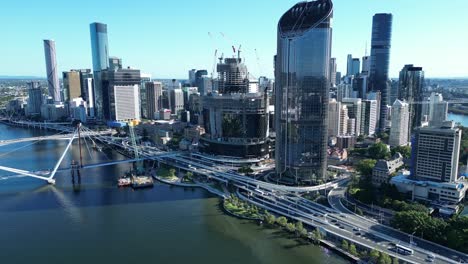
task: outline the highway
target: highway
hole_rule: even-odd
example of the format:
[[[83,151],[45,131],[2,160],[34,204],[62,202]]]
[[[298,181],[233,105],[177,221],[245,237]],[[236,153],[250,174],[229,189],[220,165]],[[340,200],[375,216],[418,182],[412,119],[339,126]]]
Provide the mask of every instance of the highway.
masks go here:
[[[344,196],[345,186],[348,180],[347,178],[340,178],[332,182],[313,187],[296,187],[269,183],[241,175],[234,171],[234,164],[228,165],[197,155],[192,155],[182,152],[165,152],[153,147],[137,147],[141,158],[160,162],[216,180],[220,182],[232,184],[242,191],[237,193],[241,198],[277,214],[301,221],[312,227],[317,227],[331,235],[349,240],[357,245],[369,248],[375,248],[390,255],[410,263],[420,263],[425,262],[429,254],[434,253],[436,257],[435,263],[457,263],[468,260],[468,255],[444,247],[418,238],[414,238],[415,244],[409,245],[409,235],[372,220],[354,214],[342,205],[341,200]],[[132,153],[136,149],[128,143],[128,139],[114,138],[84,128],[84,135],[105,144],[124,150],[128,153]],[[328,199],[332,209],[310,201],[300,196],[303,194],[323,190],[330,190]],[[394,251],[394,243],[413,248],[415,254],[408,256],[399,254]],[[125,161],[115,161],[104,165],[115,164]],[[100,166],[97,164],[89,166]]]
[[[329,208],[303,198],[299,195],[305,191],[304,187],[295,187],[271,184],[260,181],[228,171],[228,167],[207,161],[178,155],[169,157],[162,157],[161,160],[179,168],[201,174],[216,180],[223,179],[243,190],[251,194],[249,201],[273,212],[301,221],[311,226],[322,228],[327,232],[346,239],[369,248],[375,248],[410,263],[423,263],[431,252],[435,253],[436,259],[434,263],[459,263],[459,260],[467,258],[466,254],[454,251],[447,251],[445,247],[431,244],[429,248],[425,243],[419,244],[415,238],[416,245],[409,245],[408,235],[392,229],[371,220],[359,217],[342,208]],[[414,252],[413,256],[405,256],[394,252],[394,243],[413,248]],[[318,189],[326,189],[332,186],[345,185],[346,179],[335,182],[331,185],[323,185]],[[334,196],[331,194],[332,204],[336,202]],[[318,190],[314,187],[313,192]],[[262,190],[260,194],[257,190]]]

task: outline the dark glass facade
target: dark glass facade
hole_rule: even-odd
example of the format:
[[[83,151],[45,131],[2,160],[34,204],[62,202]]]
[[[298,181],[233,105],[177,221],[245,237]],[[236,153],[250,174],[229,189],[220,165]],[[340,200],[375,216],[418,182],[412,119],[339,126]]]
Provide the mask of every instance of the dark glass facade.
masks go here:
[[[94,102],[96,117],[99,119],[104,119],[104,108],[107,108],[109,106],[104,106],[105,95],[103,89],[103,81],[105,81],[106,72],[109,66],[108,42],[107,31],[107,25],[100,23],[91,23],[90,26],[91,48],[92,52],[92,57],[94,76],[94,94],[95,102]]]
[[[422,67],[415,67],[412,65],[405,65],[403,69],[400,72],[399,78],[398,93],[398,99],[402,100],[406,100],[409,104],[410,119],[409,130],[409,138],[411,138],[411,134],[416,128],[421,126],[422,116],[422,108],[423,96],[424,74]]]
[[[316,1],[298,3],[285,13],[279,21],[278,30],[278,44],[275,69],[276,81],[275,89],[276,138],[276,170],[279,175],[295,178],[297,182],[309,184],[317,184],[326,177],[327,161],[326,154],[327,148],[328,110],[330,82],[329,77],[329,65],[331,56],[333,3],[329,0],[318,0]]]
[[[392,30],[392,24],[393,18],[392,14],[376,14],[373,18],[371,48],[371,58],[370,81],[370,91],[380,91],[381,93],[380,113],[379,120],[379,130],[381,131],[385,130],[385,126],[387,117],[387,105],[391,105],[390,98],[389,68]]]
[[[240,58],[227,58],[217,65],[218,77],[216,81],[218,85],[219,93],[212,93],[203,97],[203,119],[206,132],[200,140],[200,150],[206,152],[217,155],[230,156],[245,158],[259,158],[264,157],[269,154],[268,139],[268,97],[266,93],[248,93],[250,84],[248,78],[249,74],[246,66],[242,62]]]

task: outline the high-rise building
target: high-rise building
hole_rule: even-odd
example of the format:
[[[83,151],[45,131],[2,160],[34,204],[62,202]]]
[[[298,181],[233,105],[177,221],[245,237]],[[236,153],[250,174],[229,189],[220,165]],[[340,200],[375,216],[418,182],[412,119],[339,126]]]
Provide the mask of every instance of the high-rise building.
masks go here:
[[[113,56],[111,57],[109,57],[109,70],[116,71],[114,70],[122,69],[123,67],[123,65],[122,58],[117,57]]]
[[[39,82],[29,82],[28,84],[27,82],[28,90],[28,96],[27,107],[26,111],[28,116],[35,115],[40,115],[41,113],[41,107],[43,103],[43,97],[41,87]]]
[[[81,92],[81,96],[86,103],[89,109],[89,105],[91,104],[91,101],[93,101],[92,103],[94,106],[94,100],[93,96],[89,96],[89,95],[93,95],[93,92],[89,93],[88,90],[88,86],[87,79],[93,79],[93,74],[91,69],[73,69],[69,71],[74,71],[79,73],[80,77]],[[89,111],[88,110],[88,115],[89,113]]]
[[[114,71],[110,70],[106,72],[103,82],[104,99],[103,104],[104,107],[103,112],[105,120],[120,121],[136,119],[140,119],[141,117],[139,101],[139,87],[141,84],[140,70],[126,68],[128,69],[119,69]],[[137,110],[133,109],[137,106]]]
[[[162,105],[162,83],[160,82],[147,82],[145,83],[146,89],[146,96],[147,118],[152,119],[156,119],[158,114],[159,110],[163,108]]]
[[[393,147],[402,146],[407,145],[409,140],[409,132],[408,134],[409,126],[409,107],[408,103],[404,102],[405,101],[396,100],[392,106],[391,115],[391,127],[389,139],[389,145]]]
[[[460,147],[462,134],[462,130],[454,125],[453,121],[445,121],[441,126],[433,127],[428,127],[418,128],[416,131],[416,136],[413,145],[413,151],[412,156],[414,160],[411,175],[417,179],[434,181],[439,182],[455,182],[458,178],[458,170]]]
[[[337,72],[336,75],[336,85],[342,84],[341,83],[342,73],[341,72]]]
[[[183,87],[182,90],[183,90],[184,100],[184,108],[185,110],[189,110],[189,103],[190,95],[199,93],[198,92],[198,87]]]
[[[151,82],[151,74],[145,73],[141,73],[140,95],[140,101],[141,113],[142,117],[147,118],[148,118],[147,106],[146,83]]]
[[[196,84],[196,74],[197,70],[195,69],[191,69],[188,73],[189,80],[189,84],[192,86],[195,86]]]
[[[442,125],[443,122],[447,120],[448,116],[448,104],[447,102],[443,100],[443,98],[442,94],[434,93],[432,93],[430,97],[429,112],[430,110],[429,117],[429,125],[432,126],[438,126]]]
[[[184,109],[184,97],[183,92],[181,88],[175,88],[177,89],[173,89],[169,90],[170,109],[172,113],[173,114],[178,115],[180,111],[183,111]]]
[[[370,56],[364,56],[362,59],[362,69],[361,73],[367,75],[369,74],[371,65],[371,61]]]
[[[398,97],[399,100],[405,100],[409,105],[409,111],[410,115],[409,124],[409,134],[408,138],[411,139],[411,134],[416,128],[421,126],[422,118],[423,87],[424,79],[424,73],[421,67],[415,67],[412,65],[405,65],[403,69],[400,72],[399,80]]]
[[[64,102],[68,102],[76,98],[82,97],[82,92],[80,74],[78,71],[70,70],[72,71],[64,72],[62,74],[63,80],[64,98]]]
[[[361,128],[362,118],[361,114],[362,108],[362,100],[359,98],[343,98],[343,99],[340,104],[347,106],[348,111],[348,115],[351,121],[351,119],[353,119],[355,123],[353,127],[354,127],[354,133],[349,133],[347,134],[359,136],[361,133]],[[349,128],[348,131],[350,131]]]
[[[389,101],[390,90],[389,79],[389,70],[390,54],[392,30],[392,22],[393,18],[392,14],[376,14],[373,18],[372,32],[371,49],[370,85],[370,91],[379,91],[381,95],[379,125],[379,130],[382,131],[386,129],[387,111],[387,105],[391,104]]]
[[[108,47],[107,26],[106,24],[98,23],[91,23],[90,26],[91,48],[92,52],[92,58],[94,77],[94,105],[96,118],[100,119],[104,119],[104,102],[103,79],[106,78],[107,69],[109,68],[109,51]]]
[[[360,74],[360,59],[358,58],[353,58],[352,63],[352,72],[351,72],[353,76],[356,76]]]
[[[90,117],[94,118],[95,117],[94,100],[94,79],[92,78],[86,78],[82,84],[83,85],[84,83],[84,89],[87,91],[86,94],[88,111],[87,112],[89,116]]]
[[[329,120],[328,129],[328,136],[331,137],[335,137],[339,135],[340,122],[341,104],[341,103],[336,101],[336,99],[331,99],[329,103],[328,112],[328,122]]]
[[[339,121],[339,131],[338,135],[341,136],[348,135],[348,126],[349,122],[348,109],[346,105],[342,105],[340,108],[339,116],[340,114]]]
[[[60,87],[57,65],[56,56],[55,40],[44,40],[44,47],[46,67],[48,85],[48,89],[49,95],[53,98],[54,102],[61,102]]]
[[[315,184],[327,177],[327,145],[329,88],[330,84],[329,75],[331,54],[333,5],[331,0],[316,0],[318,1],[302,2],[295,5],[282,16],[278,25],[278,45],[275,69],[276,91],[275,107],[276,123],[276,171],[279,176],[287,176],[305,184]]]
[[[140,112],[139,97],[139,83],[134,85],[115,85],[111,87],[112,91],[112,103],[111,120],[118,121],[140,120],[141,116]]]
[[[206,70],[197,70],[195,74],[195,84],[198,88],[198,92],[199,91],[201,95],[205,95],[211,93],[212,91],[212,79],[208,77],[208,71]]]
[[[249,93],[250,84],[249,81],[249,73],[246,66],[239,56],[236,58],[226,58],[218,63],[217,67],[218,77],[216,81],[218,87],[219,93],[214,92],[203,97],[202,108],[203,106],[203,121],[206,132],[200,140],[199,146],[201,151],[217,155],[230,156],[245,158],[262,158],[269,155],[268,137],[269,133],[268,128],[268,93],[264,91],[255,93]],[[193,99],[197,97],[192,95]]]
[[[371,136],[373,136],[375,133],[377,122],[377,109],[378,105],[376,100],[363,100],[362,103],[361,119],[362,123],[361,130],[361,134]]]
[[[335,87],[336,85],[337,67],[336,58],[331,58],[330,63],[330,77],[331,87]]]
[[[348,54],[347,57],[347,69],[346,76],[351,76],[353,71],[353,59],[352,54]]]

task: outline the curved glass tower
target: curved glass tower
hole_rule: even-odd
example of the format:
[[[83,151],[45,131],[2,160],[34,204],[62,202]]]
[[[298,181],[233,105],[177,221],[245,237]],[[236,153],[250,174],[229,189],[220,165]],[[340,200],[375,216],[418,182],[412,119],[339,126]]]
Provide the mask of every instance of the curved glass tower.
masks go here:
[[[302,2],[295,5],[283,15],[278,24],[278,42],[275,72],[276,80],[275,110],[276,114],[276,169],[279,176],[295,179],[296,183],[311,184],[317,184],[326,177],[327,162],[326,158],[327,144],[329,89],[330,83],[329,74],[331,54],[332,32],[331,24],[333,12],[333,5],[331,0],[318,0],[310,2]]]
[[[103,83],[105,78],[105,74],[109,66],[108,40],[107,33],[107,25],[102,23],[91,23],[90,26],[91,48],[92,52],[92,57],[94,76],[94,93],[95,97],[94,99],[95,111],[97,119],[103,119],[105,116],[105,110],[106,108],[105,103],[106,91],[103,91],[104,87]]]

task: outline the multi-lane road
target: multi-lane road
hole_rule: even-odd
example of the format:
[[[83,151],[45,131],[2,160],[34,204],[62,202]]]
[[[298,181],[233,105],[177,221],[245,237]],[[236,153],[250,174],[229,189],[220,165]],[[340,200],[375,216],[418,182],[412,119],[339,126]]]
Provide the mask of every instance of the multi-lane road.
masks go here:
[[[310,226],[317,227],[324,231],[337,237],[344,238],[363,247],[374,248],[410,263],[421,263],[429,260],[428,255],[435,255],[434,263],[459,263],[468,259],[467,255],[421,239],[414,238],[414,244],[409,244],[410,239],[408,235],[372,220],[355,215],[341,204],[341,197],[346,180],[340,180],[317,188],[284,186],[268,183],[240,175],[234,172],[230,166],[221,165],[201,157],[190,157],[181,155],[166,157],[162,157],[160,161],[168,163],[179,168],[201,174],[223,182],[229,182],[240,189],[239,196],[259,206],[281,215],[303,222]],[[303,192],[333,188],[330,192],[329,201],[333,208],[329,208],[300,197]],[[400,255],[395,250],[395,243],[410,248],[414,251],[414,255]]]

